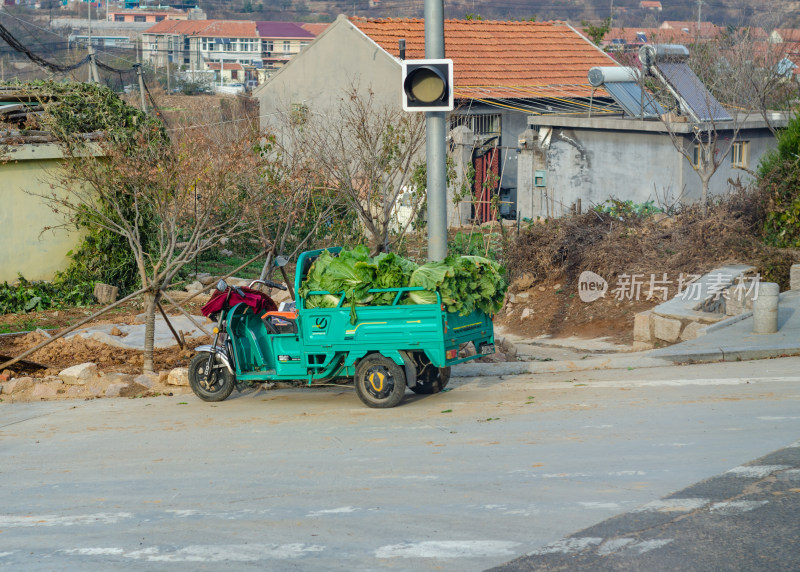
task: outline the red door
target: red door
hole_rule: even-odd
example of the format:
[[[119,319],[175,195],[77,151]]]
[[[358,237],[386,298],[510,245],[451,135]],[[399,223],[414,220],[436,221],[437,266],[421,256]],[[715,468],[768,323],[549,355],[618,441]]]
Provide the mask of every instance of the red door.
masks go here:
[[[479,223],[491,221],[496,219],[496,212],[492,205],[492,197],[497,194],[499,182],[499,149],[491,148],[482,155],[475,157],[474,162],[475,173],[474,192],[474,220]]]

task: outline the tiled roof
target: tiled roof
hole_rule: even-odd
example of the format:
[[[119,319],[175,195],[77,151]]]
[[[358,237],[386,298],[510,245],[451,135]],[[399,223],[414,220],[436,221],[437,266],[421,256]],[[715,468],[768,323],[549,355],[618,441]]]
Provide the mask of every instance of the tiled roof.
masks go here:
[[[257,21],[256,26],[259,35],[263,38],[309,39],[309,41],[316,36],[298,23],[290,22],[264,21]]]
[[[147,29],[145,33],[156,34],[170,34],[206,37],[253,38],[259,37],[256,27],[256,22],[235,20],[164,20]]]
[[[610,66],[616,63],[570,27],[562,23],[471,20],[445,20],[445,56],[453,60],[455,92],[457,98],[488,98],[589,97],[592,91],[587,78],[589,69],[595,66]],[[373,19],[351,18],[351,22],[370,38],[393,56],[399,57],[398,39],[406,39],[406,59],[424,59],[424,21],[420,19]]]
[[[656,1],[644,0],[640,2],[640,8],[647,9],[651,8],[660,9],[662,8],[662,5],[660,1]]]
[[[796,29],[776,29],[775,32],[777,32],[785,42],[800,42],[800,30]]]
[[[689,30],[687,32],[693,35],[698,35],[703,38],[715,38],[719,36],[723,33],[723,28],[714,24],[711,22],[701,22],[698,27],[698,22],[688,21],[665,21],[659,26],[663,29]]]
[[[659,44],[660,43],[669,43],[686,44],[694,42],[695,37],[678,29],[646,28],[612,28],[603,38],[604,42],[608,43],[615,39],[622,39],[628,44],[642,44],[638,37],[638,33],[643,33],[647,39],[647,43]]]
[[[237,71],[245,69],[240,63],[228,62],[223,62],[219,63],[211,62],[206,64],[207,68],[213,71],[220,71],[223,65],[225,70]]]
[[[327,29],[330,25],[330,23],[302,23],[301,26],[306,30],[313,34],[315,36],[317,36]]]

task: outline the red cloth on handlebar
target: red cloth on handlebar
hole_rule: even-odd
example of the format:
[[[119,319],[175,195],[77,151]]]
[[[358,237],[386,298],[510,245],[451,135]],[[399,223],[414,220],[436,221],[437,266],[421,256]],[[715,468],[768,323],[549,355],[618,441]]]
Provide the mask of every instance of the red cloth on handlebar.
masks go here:
[[[277,306],[270,296],[262,292],[246,287],[240,287],[246,296],[243,298],[234,291],[231,294],[229,304],[231,308],[237,304],[244,303],[253,308],[256,314],[261,315],[261,313],[272,311],[277,311]],[[222,292],[215,290],[209,302],[201,308],[201,313],[206,317],[221,310],[223,306],[227,292]]]

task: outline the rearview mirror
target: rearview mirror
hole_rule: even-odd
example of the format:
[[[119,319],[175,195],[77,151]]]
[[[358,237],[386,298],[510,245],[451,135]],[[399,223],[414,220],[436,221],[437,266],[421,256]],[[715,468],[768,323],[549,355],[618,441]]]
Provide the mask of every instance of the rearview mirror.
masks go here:
[[[283,256],[278,256],[275,258],[274,265],[277,267],[281,267],[285,266],[288,262],[287,258]]]
[[[228,287],[227,283],[224,280],[220,279],[216,286],[216,289],[221,292],[224,292]]]

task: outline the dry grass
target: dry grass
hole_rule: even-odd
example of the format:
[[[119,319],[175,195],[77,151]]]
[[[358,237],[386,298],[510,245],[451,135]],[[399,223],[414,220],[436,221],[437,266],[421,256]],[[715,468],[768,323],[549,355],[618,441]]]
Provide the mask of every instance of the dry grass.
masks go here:
[[[705,216],[698,206],[688,206],[672,218],[661,215],[646,217],[630,216],[619,219],[603,213],[590,212],[580,216],[555,220],[533,226],[522,233],[506,250],[506,260],[512,278],[530,273],[535,282],[557,280],[573,286],[583,270],[590,270],[609,280],[623,273],[634,274],[666,273],[670,276],[685,274],[702,274],[726,263],[747,263],[756,267],[764,280],[778,282],[784,288],[788,287],[790,266],[800,261],[800,250],[767,247],[760,238],[761,212],[757,196],[741,188],[710,206]]]

